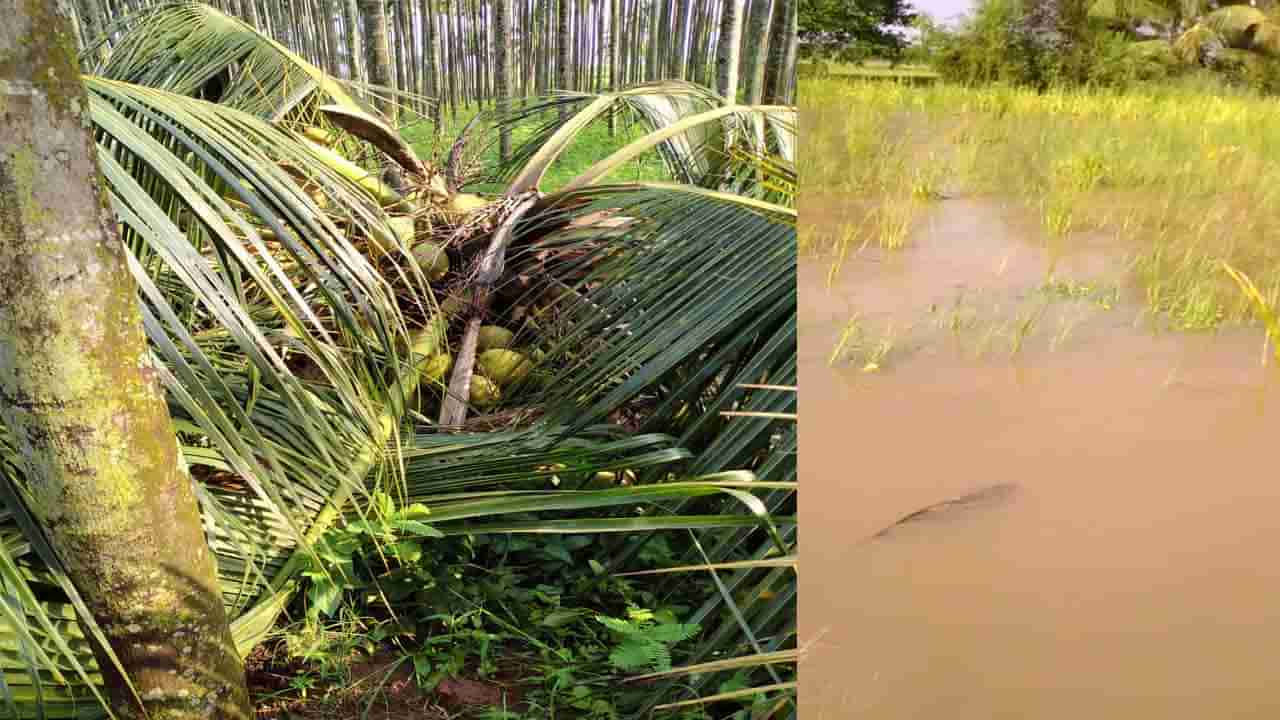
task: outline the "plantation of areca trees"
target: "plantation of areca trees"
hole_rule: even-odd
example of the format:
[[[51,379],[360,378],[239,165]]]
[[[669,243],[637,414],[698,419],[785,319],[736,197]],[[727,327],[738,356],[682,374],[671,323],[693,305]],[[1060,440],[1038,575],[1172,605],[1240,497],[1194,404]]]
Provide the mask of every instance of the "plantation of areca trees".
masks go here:
[[[0,188],[32,188],[43,143],[91,133],[98,172],[78,149],[56,174],[69,190],[0,193],[0,285],[12,296],[24,272],[31,297],[0,312],[0,580],[0,701],[13,716],[241,717],[251,693],[263,713],[314,717],[503,708],[513,717],[786,717],[795,716],[795,108],[779,102],[789,82],[750,65],[788,51],[762,48],[747,62],[745,96],[773,103],[745,105],[656,68],[682,67],[713,86],[719,3],[548,2],[298,3],[294,9],[341,23],[287,22],[274,2],[191,3],[82,2],[77,26],[49,3],[18,3],[16,11],[57,56],[79,42],[79,64],[8,63],[4,86],[37,88],[5,106],[0,144]],[[430,154],[396,123],[432,114],[428,94],[491,105]],[[463,71],[489,59],[491,19],[519,27],[497,73]],[[602,43],[626,13],[645,18],[649,46]],[[48,342],[73,320],[114,340],[97,348]],[[54,203],[79,199],[84,231],[55,233]],[[794,23],[737,0],[740,21],[794,30]],[[153,452],[109,488],[97,481],[128,452]],[[548,62],[570,49],[572,86],[555,87]],[[543,23],[556,4],[579,33],[552,35]],[[186,614],[170,621],[160,591],[171,586]],[[618,125],[626,131],[614,148],[584,142]],[[704,29],[674,37],[675,9]],[[34,131],[47,115],[64,122],[53,136]],[[660,179],[631,178],[639,167],[660,168]]]
[[[505,93],[520,98],[542,97],[556,90],[594,93],[650,81],[680,78],[755,103],[781,104],[793,102],[796,43],[796,0],[386,0],[216,0],[210,5],[251,25],[331,75],[358,83],[370,83],[417,96],[421,114],[440,106],[455,112],[469,105],[498,103]],[[120,18],[162,0],[79,0],[74,4],[81,38],[90,42]],[[732,94],[718,82],[731,63],[737,78]],[[510,71],[503,76],[500,67],[504,47],[509,54]],[[108,43],[118,39],[118,32],[108,32]]]

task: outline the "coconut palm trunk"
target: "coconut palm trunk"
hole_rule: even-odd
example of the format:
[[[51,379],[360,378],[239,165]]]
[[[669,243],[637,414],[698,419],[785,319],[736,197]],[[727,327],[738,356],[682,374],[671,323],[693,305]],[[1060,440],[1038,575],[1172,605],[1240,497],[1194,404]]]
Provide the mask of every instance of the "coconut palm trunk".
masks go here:
[[[394,83],[392,75],[386,6],[384,0],[363,0],[363,16],[365,40],[368,44],[368,68],[370,84],[385,87],[392,87]],[[387,97],[385,90],[373,93],[378,109],[394,124],[396,117],[396,104],[393,98]]]
[[[10,2],[0,33],[0,97],[5,112],[0,115],[0,415],[21,455],[30,510],[45,528],[51,544],[138,693],[135,697],[100,648],[99,659],[117,716],[173,720],[252,717],[242,666],[235,650],[191,480],[181,462],[160,379],[149,352],[127,254],[99,179],[87,97],[76,61],[66,3]]]

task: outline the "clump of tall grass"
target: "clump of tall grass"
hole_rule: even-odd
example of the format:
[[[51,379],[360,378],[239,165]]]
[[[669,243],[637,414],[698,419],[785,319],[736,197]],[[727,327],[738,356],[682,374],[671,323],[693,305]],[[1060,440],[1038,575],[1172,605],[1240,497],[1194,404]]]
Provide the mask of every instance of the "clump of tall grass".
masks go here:
[[[849,319],[834,347],[828,362],[829,366],[844,365],[851,365],[866,373],[878,372],[884,368],[888,358],[897,344],[897,333],[891,325],[883,334],[875,335],[868,330],[856,312]]]

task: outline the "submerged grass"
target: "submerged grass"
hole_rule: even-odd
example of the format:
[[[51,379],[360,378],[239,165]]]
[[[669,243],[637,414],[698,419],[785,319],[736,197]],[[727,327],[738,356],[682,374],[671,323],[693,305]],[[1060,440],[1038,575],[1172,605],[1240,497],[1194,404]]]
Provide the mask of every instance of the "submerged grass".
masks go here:
[[[1280,129],[1275,101],[1245,93],[1227,94],[1160,86],[1143,91],[1060,90],[1041,93],[1005,87],[971,89],[941,84],[921,86],[802,77],[799,92],[807,126],[801,137],[800,170],[809,193],[845,198],[846,211],[837,226],[801,228],[813,251],[833,250],[837,264],[845,261],[851,236],[889,251],[908,246],[911,226],[930,201],[944,196],[943,186],[1016,200],[1039,217],[1046,240],[1069,250],[1073,238],[1089,231],[1116,236],[1120,252],[1132,257],[1132,278],[1141,286],[1149,310],[1176,329],[1202,330],[1260,319],[1259,309],[1220,268],[1224,262],[1252,279],[1262,297],[1276,297],[1280,290]]]
[[[880,371],[897,344],[897,335],[892,325],[882,334],[871,333],[856,313],[850,317],[837,342],[829,359],[828,365],[850,365],[868,373]]]

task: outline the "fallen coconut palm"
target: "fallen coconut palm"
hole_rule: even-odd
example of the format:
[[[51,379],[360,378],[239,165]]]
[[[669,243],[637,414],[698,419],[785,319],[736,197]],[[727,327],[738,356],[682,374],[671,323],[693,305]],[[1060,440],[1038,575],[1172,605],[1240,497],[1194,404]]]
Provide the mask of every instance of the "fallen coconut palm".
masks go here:
[[[379,166],[416,164],[345,86],[246,26],[202,4],[176,3],[152,7],[133,19],[88,86],[104,181],[141,288],[146,329],[194,478],[237,647],[244,654],[273,630],[276,620],[308,582],[298,574],[312,562],[315,542],[332,524],[373,510],[363,500],[376,487],[439,510],[432,525],[452,534],[575,531],[565,518],[507,521],[504,515],[623,508],[615,517],[591,517],[591,532],[647,533],[687,527],[707,539],[737,538],[708,549],[716,562],[794,538],[792,525],[773,533],[773,514],[793,512],[795,432],[770,420],[723,418],[726,406],[773,413],[794,409],[794,397],[741,387],[741,383],[795,380],[794,264],[794,209],[762,200],[777,187],[795,187],[787,169],[794,146],[794,109],[730,107],[696,86],[651,84],[604,95],[540,101],[529,107],[571,103],[564,123],[543,129],[543,147],[521,146],[519,167],[487,169],[520,180],[495,201],[437,185],[427,160],[397,200],[380,180]],[[14,645],[3,649],[4,692],[29,716],[37,708],[64,716],[82,711],[97,668],[84,641],[104,632],[74,608],[75,591],[53,561],[25,547],[7,546],[19,571],[5,576],[13,584],[45,583],[35,601],[4,621],[21,636],[27,625],[63,640],[47,658]],[[570,334],[546,341],[547,393],[522,398],[475,370],[480,333],[497,292],[524,269],[536,276],[529,286],[565,292]],[[643,149],[632,148],[577,180],[572,190],[542,193],[537,181],[587,126],[614,111],[630,112],[651,125]],[[505,494],[539,467],[571,464],[587,475],[626,468],[638,482],[594,491]],[[413,396],[443,380],[452,363],[463,401],[461,432],[447,434],[408,413]],[[726,635],[703,650],[739,652],[741,633],[786,636],[787,611],[737,627],[732,598],[709,598],[701,613],[724,624]],[[0,459],[6,532],[37,547],[39,529],[20,522],[22,477],[12,467],[13,441],[0,427]],[[510,433],[481,432],[465,424],[465,400],[489,410],[521,398],[542,418]],[[659,152],[681,185],[604,183],[636,153]],[[587,427],[617,412],[638,407],[649,433]],[[535,264],[537,244],[572,226],[553,261]],[[750,168],[750,154],[727,152],[743,144],[782,158],[778,166]],[[695,469],[701,481],[672,483],[676,462]],[[672,516],[655,504],[690,503],[697,517]],[[442,241],[457,237],[459,266],[451,269]],[[768,119],[760,139],[751,131],[753,118]],[[727,470],[760,469],[764,481]],[[387,211],[400,208],[412,227]],[[84,633],[65,621],[78,616]]]

